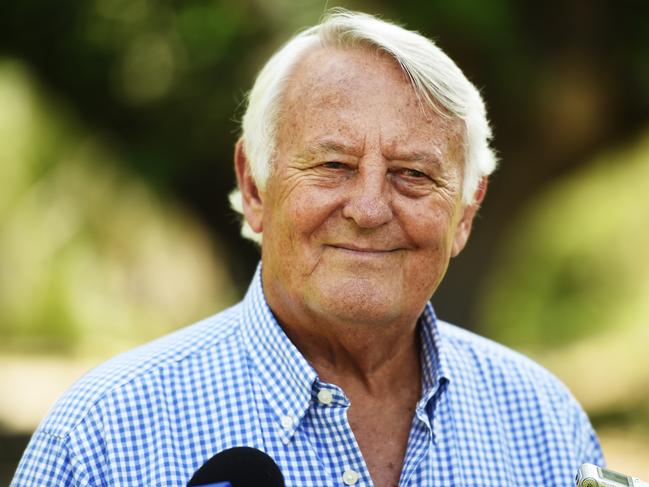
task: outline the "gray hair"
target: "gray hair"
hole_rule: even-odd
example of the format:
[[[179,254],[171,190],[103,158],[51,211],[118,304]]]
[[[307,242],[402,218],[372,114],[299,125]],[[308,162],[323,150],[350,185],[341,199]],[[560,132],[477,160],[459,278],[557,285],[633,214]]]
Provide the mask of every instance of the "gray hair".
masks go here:
[[[272,56],[260,72],[247,98],[247,108],[242,121],[242,138],[252,176],[259,187],[263,189],[270,173],[275,149],[282,95],[293,68],[307,51],[319,47],[368,47],[385,53],[395,60],[407,76],[420,100],[441,115],[455,117],[464,122],[464,167],[463,203],[471,204],[481,178],[492,173],[496,166],[496,157],[489,144],[492,134],[483,100],[478,90],[447,55],[429,39],[417,33],[369,15],[337,8],[326,14],[321,23],[297,34]],[[241,194],[236,188],[230,195],[230,203],[237,212],[243,213]],[[242,236],[261,243],[261,234],[254,232],[243,219]]]

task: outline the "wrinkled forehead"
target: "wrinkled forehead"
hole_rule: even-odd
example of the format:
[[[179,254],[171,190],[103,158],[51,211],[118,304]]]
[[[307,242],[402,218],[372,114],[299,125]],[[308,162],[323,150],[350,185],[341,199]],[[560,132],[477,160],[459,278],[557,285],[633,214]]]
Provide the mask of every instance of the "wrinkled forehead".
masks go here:
[[[353,138],[362,138],[365,131],[371,131],[381,124],[381,131],[393,138],[394,142],[429,138],[438,142],[443,139],[450,144],[463,147],[464,123],[456,117],[440,114],[441,110],[427,106],[418,95],[411,81],[398,63],[386,53],[366,47],[319,47],[308,50],[294,66],[283,92],[278,115],[278,133],[284,141],[294,139],[298,133],[320,132],[326,130],[342,133]]]

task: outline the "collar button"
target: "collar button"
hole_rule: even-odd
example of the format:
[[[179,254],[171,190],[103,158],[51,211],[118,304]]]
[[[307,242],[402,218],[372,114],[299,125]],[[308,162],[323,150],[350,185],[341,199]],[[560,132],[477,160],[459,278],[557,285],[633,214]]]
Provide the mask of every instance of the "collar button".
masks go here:
[[[292,428],[294,424],[294,418],[290,415],[286,415],[281,417],[280,421],[281,425],[283,428],[288,430]]]
[[[318,392],[317,397],[319,402],[324,405],[330,405],[333,401],[333,395],[331,391],[327,389],[322,389]]]
[[[347,485],[350,486],[356,484],[360,477],[359,473],[356,471],[352,469],[346,469],[343,473],[342,478],[343,482]]]

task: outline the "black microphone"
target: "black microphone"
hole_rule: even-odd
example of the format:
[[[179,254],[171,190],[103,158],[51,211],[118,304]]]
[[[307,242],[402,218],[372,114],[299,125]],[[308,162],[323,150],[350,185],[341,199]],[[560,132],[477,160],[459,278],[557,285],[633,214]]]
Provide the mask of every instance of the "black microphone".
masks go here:
[[[274,460],[264,452],[250,447],[235,447],[220,452],[208,460],[197,470],[188,483],[186,487],[197,487],[229,482],[232,487],[285,487],[283,475]]]

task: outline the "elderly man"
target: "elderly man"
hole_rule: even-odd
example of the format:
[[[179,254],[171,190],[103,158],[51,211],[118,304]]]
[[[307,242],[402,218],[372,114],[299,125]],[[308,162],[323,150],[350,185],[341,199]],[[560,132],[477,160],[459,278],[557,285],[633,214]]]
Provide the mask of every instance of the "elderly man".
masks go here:
[[[231,199],[245,216],[244,233],[261,241],[261,264],[243,301],[225,312],[110,361],[89,374],[68,392],[36,431],[14,479],[15,485],[185,485],[195,470],[216,453],[239,445],[263,450],[278,464],[288,486],[502,486],[526,483],[543,486],[570,486],[581,462],[602,463],[600,447],[586,416],[566,389],[546,371],[516,353],[436,319],[428,300],[442,279],[450,259],[464,248],[496,160],[489,146],[490,131],[480,95],[453,62],[430,41],[417,34],[366,15],[335,10],[320,24],[296,36],[268,61],[252,89],[235,160],[239,190]]]

